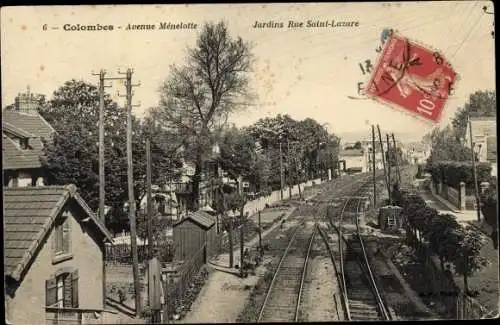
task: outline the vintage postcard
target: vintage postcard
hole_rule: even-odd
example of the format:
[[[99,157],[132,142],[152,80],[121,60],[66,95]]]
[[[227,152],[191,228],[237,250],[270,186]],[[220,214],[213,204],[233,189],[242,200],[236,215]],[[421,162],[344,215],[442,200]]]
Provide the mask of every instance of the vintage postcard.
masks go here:
[[[494,5],[487,1],[405,1],[393,2],[35,6],[1,7],[1,50],[4,292],[6,324],[121,324],[388,321],[499,318],[498,212]]]

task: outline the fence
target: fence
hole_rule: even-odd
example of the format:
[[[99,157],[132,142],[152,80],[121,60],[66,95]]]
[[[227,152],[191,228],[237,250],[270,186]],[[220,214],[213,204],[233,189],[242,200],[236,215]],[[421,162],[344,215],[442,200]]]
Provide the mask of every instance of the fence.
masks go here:
[[[448,186],[447,189],[447,196],[448,200],[452,203],[457,207],[460,207],[460,195],[459,191],[450,186]]]
[[[456,189],[451,186],[441,182],[437,183],[432,182],[431,186],[431,190],[432,190],[434,194],[448,201],[452,204],[459,210],[470,210],[474,208],[471,208],[470,198],[466,194],[465,183],[461,182],[460,184],[460,188]]]
[[[470,320],[475,319],[479,319],[485,316],[487,313],[486,309],[483,307],[476,301],[472,298],[468,296],[461,294],[457,300],[457,320],[469,319]]]
[[[106,245],[106,262],[125,263],[132,264],[131,249],[131,245],[127,243],[124,244]],[[139,263],[145,262],[148,258],[147,254],[148,249],[147,245],[137,245],[138,259]]]
[[[282,200],[281,195],[281,190],[277,190],[270,193],[270,195],[257,198],[257,199],[247,202],[244,208],[244,213],[254,214],[264,209],[266,205],[270,205]],[[285,200],[290,198],[290,191],[292,196],[299,195],[299,187],[296,185],[289,187],[285,187],[283,190],[283,199]],[[303,192],[305,188],[321,184],[321,179],[319,178],[317,179],[311,180],[304,182],[300,184],[300,190]]]
[[[171,315],[176,312],[176,308],[182,301],[189,288],[200,269],[205,263],[206,256],[205,255],[205,246],[203,246],[190,260],[185,262],[180,268],[177,273],[176,280],[172,276],[169,280],[167,277],[166,294],[166,303],[164,307],[166,309],[167,315]]]

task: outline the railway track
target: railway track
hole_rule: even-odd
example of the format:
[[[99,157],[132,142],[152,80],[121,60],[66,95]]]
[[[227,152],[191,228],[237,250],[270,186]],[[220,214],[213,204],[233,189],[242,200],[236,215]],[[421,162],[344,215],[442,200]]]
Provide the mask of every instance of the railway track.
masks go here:
[[[312,245],[318,229],[315,223],[325,218],[321,215],[317,215],[307,224],[304,219],[294,230],[275,270],[269,287],[266,294],[258,316],[257,322],[298,322],[301,309],[301,302],[308,263]],[[331,191],[338,192],[344,191],[351,192],[367,181],[369,174],[361,175],[359,180],[351,176],[347,177],[339,184],[334,188],[328,188],[327,193],[320,193],[314,201],[321,206],[327,204],[326,197],[331,197]]]
[[[361,232],[359,221],[359,215],[363,211],[366,200],[366,186],[362,186],[355,196],[348,198],[345,202],[340,212],[337,225],[330,219],[331,224],[337,233],[337,245],[338,254],[333,254],[334,263],[339,274],[339,279],[342,295],[344,310],[347,320],[354,321],[391,320],[392,318],[375,280],[366,251]]]
[[[308,227],[303,223],[296,227],[276,269],[274,275],[267,293],[258,318],[258,322],[295,322],[298,320],[303,287],[311,248],[316,232],[316,227]]]

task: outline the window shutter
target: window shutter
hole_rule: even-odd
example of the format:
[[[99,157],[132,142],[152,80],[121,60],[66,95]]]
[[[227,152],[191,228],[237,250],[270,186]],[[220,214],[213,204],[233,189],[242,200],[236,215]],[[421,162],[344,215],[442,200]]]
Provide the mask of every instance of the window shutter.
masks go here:
[[[55,278],[50,278],[52,279],[46,280],[46,306],[50,306],[54,305],[57,301],[57,282]]]
[[[73,308],[77,308],[79,307],[78,296],[78,270],[76,270],[71,274],[72,284],[72,306]]]
[[[72,274],[70,273],[65,275],[64,280],[63,299],[63,305],[64,307],[68,307],[72,306]]]

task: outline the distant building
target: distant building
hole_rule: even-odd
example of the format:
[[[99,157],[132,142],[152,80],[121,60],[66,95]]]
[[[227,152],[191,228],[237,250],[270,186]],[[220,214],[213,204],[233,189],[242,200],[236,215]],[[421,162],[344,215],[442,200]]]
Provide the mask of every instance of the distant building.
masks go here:
[[[3,185],[9,187],[40,186],[44,185],[44,176],[40,158],[43,154],[43,139],[49,140],[55,131],[52,127],[38,112],[38,105],[41,95],[34,95],[28,90],[26,93],[17,95],[14,106],[2,110],[2,155]]]
[[[14,188],[4,188],[4,269],[6,321],[15,324],[66,324],[99,323],[104,307],[104,294],[105,282],[103,253],[106,241],[113,241],[110,233],[78,194],[74,185],[67,186],[49,186]]]
[[[472,127],[472,139],[474,146],[474,150],[477,154],[478,158],[480,162],[487,162],[491,164],[492,170],[492,175],[497,176],[497,150],[496,152],[497,141],[496,132],[497,122],[495,117],[471,117],[470,120]],[[470,127],[468,122],[465,138],[465,146],[471,149],[470,136]]]
[[[363,149],[347,149],[345,150],[341,150],[338,155],[339,162],[341,166],[340,167],[341,171],[352,172],[367,172],[367,165],[366,157],[365,153]]]
[[[418,164],[425,165],[427,160],[430,155],[431,149],[431,145],[420,142],[413,142],[407,144],[404,152],[409,163],[414,165]]]

